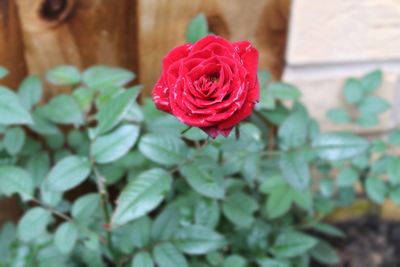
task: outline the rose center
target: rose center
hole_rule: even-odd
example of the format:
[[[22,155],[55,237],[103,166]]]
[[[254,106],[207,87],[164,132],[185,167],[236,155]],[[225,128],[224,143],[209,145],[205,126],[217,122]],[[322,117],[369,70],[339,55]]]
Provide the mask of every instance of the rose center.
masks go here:
[[[215,82],[217,82],[219,79],[219,74],[218,73],[214,73],[210,75],[208,76],[210,77],[208,77],[210,81]]]
[[[218,73],[212,73],[212,74],[201,76],[198,80],[194,82],[194,86],[201,96],[206,98],[210,97],[212,93],[214,93],[217,88],[218,85],[219,75]]]

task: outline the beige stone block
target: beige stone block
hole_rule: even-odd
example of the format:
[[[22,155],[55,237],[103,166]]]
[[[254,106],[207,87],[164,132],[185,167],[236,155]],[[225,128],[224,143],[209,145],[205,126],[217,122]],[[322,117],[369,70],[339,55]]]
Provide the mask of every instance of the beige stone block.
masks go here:
[[[289,65],[302,65],[347,62],[379,61],[400,59],[400,0],[332,0],[328,1],[322,0],[294,0],[292,5],[288,45],[286,58]]]

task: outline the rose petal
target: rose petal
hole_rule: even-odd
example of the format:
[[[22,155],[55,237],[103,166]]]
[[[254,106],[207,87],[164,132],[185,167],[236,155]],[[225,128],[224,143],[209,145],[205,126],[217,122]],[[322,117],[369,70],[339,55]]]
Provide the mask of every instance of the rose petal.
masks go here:
[[[193,45],[188,43],[179,46],[169,51],[163,60],[163,71],[167,71],[168,70],[170,65],[188,56],[192,46]]]
[[[167,88],[162,80],[163,79],[159,79],[157,83],[152,92],[152,97],[153,101],[158,109],[160,109],[168,113],[171,113],[171,109],[169,103],[169,91],[168,86]]]
[[[207,35],[195,43],[193,45],[191,52],[192,53],[202,50],[208,45],[211,43],[218,43],[225,47],[231,51],[233,51],[235,50],[233,46],[230,42],[219,36],[213,35]]]

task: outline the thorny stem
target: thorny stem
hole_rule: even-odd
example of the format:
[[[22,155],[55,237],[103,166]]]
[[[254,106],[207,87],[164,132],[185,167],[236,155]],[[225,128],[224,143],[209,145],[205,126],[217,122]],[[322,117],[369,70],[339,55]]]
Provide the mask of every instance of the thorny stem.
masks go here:
[[[58,217],[66,221],[73,222],[74,222],[72,218],[57,210],[44,203],[39,200],[35,198],[33,198],[32,201],[33,202],[41,206],[49,211]]]
[[[103,213],[103,218],[104,216],[106,234],[107,244],[113,258],[116,259],[116,253],[113,245],[111,232],[110,230],[111,218],[110,213],[108,207],[109,198],[108,195],[104,181],[104,178],[99,172],[95,166],[93,166],[93,169],[96,180],[98,191],[100,197],[100,201]]]

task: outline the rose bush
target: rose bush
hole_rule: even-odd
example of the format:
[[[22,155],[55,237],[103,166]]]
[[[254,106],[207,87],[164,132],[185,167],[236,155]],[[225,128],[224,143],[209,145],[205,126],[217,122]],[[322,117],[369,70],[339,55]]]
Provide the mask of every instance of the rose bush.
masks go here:
[[[71,86],[71,94],[59,94],[46,103],[42,99],[42,80],[33,74],[22,81],[16,92],[0,86],[0,198],[18,197],[22,216],[17,222],[6,222],[0,228],[0,267],[67,267],[78,266],[101,267],[109,266],[128,267],[311,267],[314,260],[331,266],[340,260],[333,246],[326,242],[326,237],[342,238],[343,232],[323,220],[337,208],[352,205],[360,188],[370,200],[380,205],[387,197],[400,205],[400,164],[394,148],[400,146],[400,129],[394,129],[388,137],[371,141],[349,132],[321,133],[317,123],[300,102],[300,91],[290,84],[269,81],[267,72],[259,71],[260,100],[251,116],[240,126],[240,136],[226,133],[238,117],[234,115],[213,122],[214,131],[227,135],[211,138],[197,127],[185,131],[186,126],[175,117],[158,110],[150,99],[137,100],[142,87],[129,85],[136,75],[125,69],[98,65],[82,71],[70,65],[54,67],[45,74],[47,86]],[[389,105],[374,93],[382,81],[382,72],[374,71],[363,77],[349,79],[344,88],[346,106],[330,110],[328,117],[339,123],[353,122],[365,127],[375,121],[364,118],[377,118]],[[241,96],[237,100],[252,106],[257,97],[257,82],[251,71],[239,62],[231,65],[242,74],[228,82],[222,75],[210,79],[207,64],[199,64],[205,87],[198,87],[193,93],[202,96],[202,89],[209,92],[224,92],[225,88],[212,84],[220,82]],[[197,16],[189,28],[188,39],[195,44],[197,40],[212,40],[236,46],[212,35],[203,39],[208,33],[204,16]],[[237,112],[245,111],[240,117],[247,117],[250,111],[227,96],[219,99],[229,107],[233,105]],[[218,65],[211,56],[210,66],[225,74],[231,68]],[[198,80],[187,79],[188,84],[179,84],[181,95]],[[171,95],[161,109],[173,112],[173,105],[184,105],[170,102]],[[209,119],[219,115],[212,109],[204,117]],[[169,82],[180,77],[163,73]],[[184,59],[168,62],[183,66]],[[0,78],[8,73],[0,68]],[[175,85],[166,89],[173,94]],[[228,129],[220,126],[230,121]],[[218,51],[219,45],[210,45]]]
[[[258,52],[248,41],[230,42],[221,37],[213,35],[207,35],[193,44],[184,44],[173,49],[164,57],[162,74],[154,89],[152,94],[154,102],[159,109],[172,114],[187,125],[199,127],[209,135],[214,138],[221,134],[227,137],[234,126],[251,115],[253,108],[259,97],[259,84],[257,79],[258,59]]]

